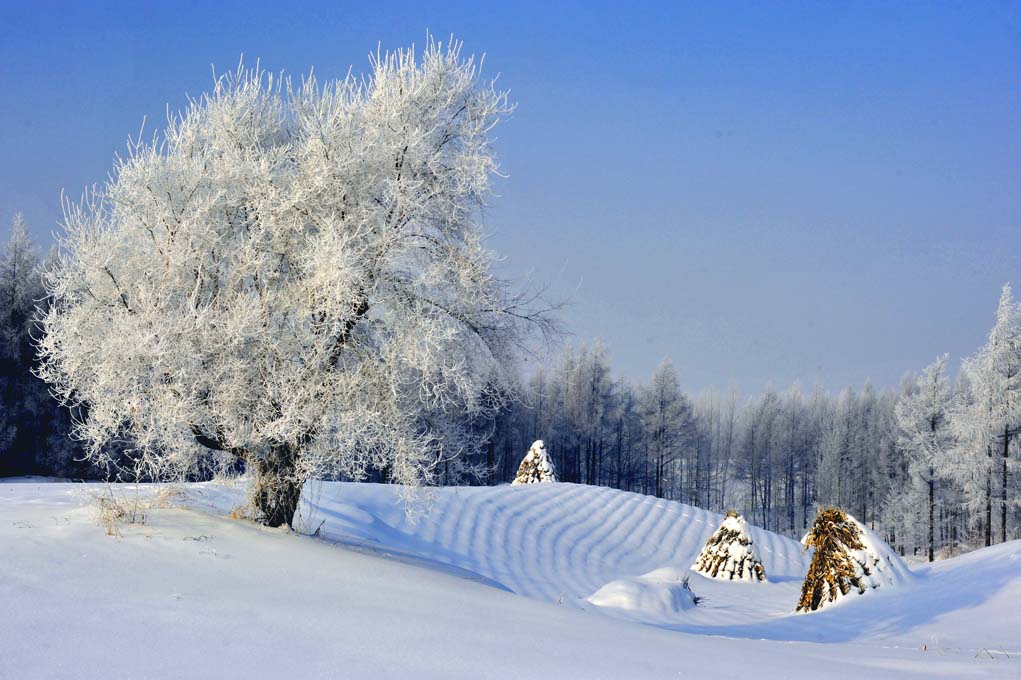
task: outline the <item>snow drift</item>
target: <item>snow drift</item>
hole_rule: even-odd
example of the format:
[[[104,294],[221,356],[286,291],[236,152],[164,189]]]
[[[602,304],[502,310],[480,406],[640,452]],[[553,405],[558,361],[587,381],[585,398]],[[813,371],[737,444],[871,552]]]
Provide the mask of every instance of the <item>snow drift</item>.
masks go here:
[[[672,567],[664,567],[635,578],[615,580],[607,584],[588,597],[587,601],[597,606],[637,612],[657,618],[667,618],[696,606],[697,601],[688,584],[688,572]]]

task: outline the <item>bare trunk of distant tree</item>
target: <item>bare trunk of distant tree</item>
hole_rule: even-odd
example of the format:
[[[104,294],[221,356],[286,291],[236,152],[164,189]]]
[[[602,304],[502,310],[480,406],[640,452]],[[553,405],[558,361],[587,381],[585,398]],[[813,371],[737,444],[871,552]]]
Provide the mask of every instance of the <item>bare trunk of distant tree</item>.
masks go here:
[[[1002,476],[1001,483],[1001,542],[1007,542],[1007,507],[1008,485],[1008,462],[1010,438],[1010,431],[1009,426],[1005,426],[1003,436],[1002,463],[1001,472]]]
[[[987,469],[987,480],[985,493],[986,501],[985,536],[984,536],[986,548],[991,545],[992,525],[992,457],[991,447],[987,447],[987,455],[990,459],[990,463]]]
[[[928,513],[929,517],[928,534],[928,562],[934,562],[934,499],[934,470],[931,464],[929,468],[928,489]]]
[[[490,482],[488,483],[492,483],[495,472],[495,432],[489,439],[487,446],[487,460],[486,464]]]

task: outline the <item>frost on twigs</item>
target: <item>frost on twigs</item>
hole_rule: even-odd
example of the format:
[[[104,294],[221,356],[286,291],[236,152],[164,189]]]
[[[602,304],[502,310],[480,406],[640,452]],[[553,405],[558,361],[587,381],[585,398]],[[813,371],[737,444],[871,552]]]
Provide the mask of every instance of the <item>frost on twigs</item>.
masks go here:
[[[806,549],[815,548],[796,611],[814,611],[849,594],[863,594],[871,589],[898,584],[911,578],[909,570],[889,546],[849,515],[837,508],[827,507],[820,510],[812,526],[802,541]]]
[[[762,564],[755,552],[748,524],[742,515],[731,509],[719,528],[709,539],[692,567],[693,571],[716,579],[752,581],[766,581],[766,575]]]
[[[484,246],[480,215],[498,167],[490,146],[492,128],[513,108],[457,43],[445,45],[430,39],[422,51],[404,50],[372,57],[370,75],[320,84],[311,74],[299,81],[244,66],[216,80],[212,92],[193,99],[152,142],[134,141],[104,186],[65,206],[65,233],[59,240],[60,256],[45,278],[51,302],[42,319],[40,374],[80,419],[74,433],[99,462],[112,442],[126,445],[142,479],[194,476],[216,464],[246,469],[259,519],[272,526],[291,522],[303,481],[313,477],[359,479],[372,469],[396,483],[417,486],[479,444],[463,431],[504,404],[516,358],[530,329],[551,330],[550,310],[536,295],[518,293],[492,272],[493,254]]]
[[[518,485],[557,481],[555,469],[542,440],[537,440],[533,444],[521,462],[516,477],[511,484]]]

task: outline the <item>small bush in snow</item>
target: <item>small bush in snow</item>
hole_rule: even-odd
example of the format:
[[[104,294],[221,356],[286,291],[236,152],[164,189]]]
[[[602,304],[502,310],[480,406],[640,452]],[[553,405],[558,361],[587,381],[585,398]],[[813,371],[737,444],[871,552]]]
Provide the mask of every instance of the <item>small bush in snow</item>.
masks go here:
[[[550,482],[557,482],[555,469],[542,440],[537,440],[533,444],[522,461],[516,476],[511,484],[515,485]]]
[[[690,583],[690,575],[686,574],[682,581],[682,588],[690,593],[692,603],[696,606],[698,606],[703,602],[705,598],[696,594],[691,590]]]
[[[91,497],[96,509],[98,523],[106,529],[107,536],[121,536],[119,526],[126,524],[145,524],[147,517],[148,502],[145,502],[137,496],[115,495],[111,487],[107,487],[102,491],[93,493]]]
[[[106,529],[107,536],[120,536],[119,526],[137,524],[142,525],[146,524],[150,510],[174,507],[184,496],[178,487],[171,485],[147,489],[145,495],[139,493],[137,488],[132,495],[125,492],[115,493],[114,487],[107,485],[100,491],[87,492],[87,499],[94,505],[98,523]]]
[[[719,528],[709,539],[692,568],[696,572],[714,578],[730,580],[765,581],[766,575],[760,560],[754,550],[753,543],[747,522],[742,515],[731,509]]]
[[[849,515],[837,508],[827,507],[820,510],[810,530],[802,540],[805,549],[814,548],[815,552],[803,585],[797,611],[814,611],[851,593],[861,594],[884,585],[892,585],[911,578],[909,570],[891,548]]]

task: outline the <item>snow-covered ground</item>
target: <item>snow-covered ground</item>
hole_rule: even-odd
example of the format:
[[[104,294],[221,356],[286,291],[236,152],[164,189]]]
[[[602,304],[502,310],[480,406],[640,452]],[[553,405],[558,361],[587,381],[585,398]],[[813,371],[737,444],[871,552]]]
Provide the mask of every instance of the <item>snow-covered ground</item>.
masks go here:
[[[881,588],[813,614],[793,614],[808,559],[798,543],[752,527],[753,540],[770,581],[763,583],[718,581],[690,574],[690,588],[704,599],[694,608],[678,584],[722,517],[690,506],[606,489],[565,484],[434,489],[409,521],[396,487],[364,484],[310,484],[301,525],[320,532],[320,540],[227,518],[244,494],[240,488],[210,484],[188,485],[178,507],[149,510],[144,524],[120,526],[121,537],[109,537],[99,526],[81,485],[30,482],[0,485],[0,678],[334,678],[349,677],[744,678],[893,677],[1021,677],[1021,542],[1016,541],[913,570],[916,577],[896,587]],[[114,491],[131,497],[130,487]]]

